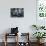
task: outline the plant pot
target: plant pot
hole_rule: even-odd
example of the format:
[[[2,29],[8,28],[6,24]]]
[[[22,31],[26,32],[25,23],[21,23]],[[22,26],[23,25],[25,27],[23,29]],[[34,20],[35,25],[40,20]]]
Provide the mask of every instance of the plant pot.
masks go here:
[[[37,39],[37,43],[40,43],[40,39]]]
[[[43,43],[45,39],[39,39],[36,41],[40,44]]]
[[[44,43],[44,40],[46,39],[40,39],[40,43]]]

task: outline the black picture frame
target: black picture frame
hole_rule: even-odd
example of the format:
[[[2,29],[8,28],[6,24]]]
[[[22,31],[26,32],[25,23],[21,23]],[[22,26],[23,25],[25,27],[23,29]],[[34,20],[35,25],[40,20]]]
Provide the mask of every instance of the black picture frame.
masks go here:
[[[24,8],[11,8],[10,14],[11,12],[11,17],[24,17]]]

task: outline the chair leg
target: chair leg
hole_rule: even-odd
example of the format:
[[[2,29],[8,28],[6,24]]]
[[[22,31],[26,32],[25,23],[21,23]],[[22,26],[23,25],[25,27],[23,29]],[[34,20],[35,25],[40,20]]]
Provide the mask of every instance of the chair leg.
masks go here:
[[[5,41],[5,46],[7,46],[7,34],[5,34],[5,40],[4,43]]]
[[[17,46],[18,46],[18,33],[17,35]]]
[[[7,42],[5,40],[5,46],[7,46]]]

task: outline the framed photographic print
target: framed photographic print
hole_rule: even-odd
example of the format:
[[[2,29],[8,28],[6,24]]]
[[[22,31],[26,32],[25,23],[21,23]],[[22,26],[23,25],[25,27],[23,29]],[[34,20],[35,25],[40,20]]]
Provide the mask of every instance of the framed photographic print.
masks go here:
[[[37,6],[36,10],[37,8],[36,20],[36,24],[39,25],[44,25],[42,26],[46,25],[45,22],[46,24],[46,0],[37,0],[36,8]]]
[[[40,18],[43,17],[43,18],[46,17],[46,0],[37,0],[37,14]]]
[[[24,8],[11,8],[11,12],[10,10],[11,14],[11,17],[24,17]]]

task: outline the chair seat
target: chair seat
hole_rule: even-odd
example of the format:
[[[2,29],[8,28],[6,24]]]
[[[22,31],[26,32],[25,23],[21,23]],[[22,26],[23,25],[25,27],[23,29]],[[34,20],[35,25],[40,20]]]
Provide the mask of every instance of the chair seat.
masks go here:
[[[9,33],[5,34],[8,36],[17,36],[17,33],[13,34]]]

